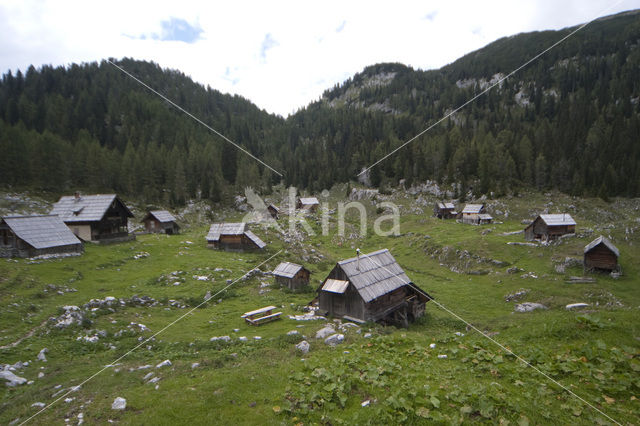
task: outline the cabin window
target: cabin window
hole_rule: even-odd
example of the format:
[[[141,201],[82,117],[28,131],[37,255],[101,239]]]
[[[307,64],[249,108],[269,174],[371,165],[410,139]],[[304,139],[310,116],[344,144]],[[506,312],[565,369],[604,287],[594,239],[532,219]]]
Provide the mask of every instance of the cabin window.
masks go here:
[[[8,246],[9,245],[9,241],[8,230],[2,230],[0,232],[2,235],[2,241],[4,246]]]

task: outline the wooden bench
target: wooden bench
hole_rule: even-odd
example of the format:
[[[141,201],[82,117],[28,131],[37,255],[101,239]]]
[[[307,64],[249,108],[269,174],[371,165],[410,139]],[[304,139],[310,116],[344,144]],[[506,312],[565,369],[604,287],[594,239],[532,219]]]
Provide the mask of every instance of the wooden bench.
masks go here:
[[[272,313],[272,311],[277,308],[274,306],[268,306],[256,310],[244,313],[241,317],[245,319],[245,321],[252,325],[260,325],[280,318],[281,312]]]

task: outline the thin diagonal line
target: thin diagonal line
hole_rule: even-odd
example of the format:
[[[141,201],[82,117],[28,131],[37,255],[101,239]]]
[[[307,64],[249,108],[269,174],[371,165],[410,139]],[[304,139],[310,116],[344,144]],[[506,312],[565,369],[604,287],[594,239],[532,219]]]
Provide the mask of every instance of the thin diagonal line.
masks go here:
[[[578,395],[536,367],[531,364],[526,360],[515,353],[464,319],[434,299],[430,297],[430,301],[436,304],[436,305],[464,323],[471,328],[498,346],[506,352],[512,355],[525,364],[570,394],[614,423],[620,425],[622,424],[612,418],[601,410]],[[366,254],[361,256],[368,258],[373,263],[393,275],[397,275]]]
[[[171,100],[148,85],[121,67],[110,60],[107,60],[107,62],[143,86],[169,103],[177,109],[187,115],[194,120],[232,145],[272,171],[283,178],[283,174],[279,172],[234,142],[230,139],[207,124]]]
[[[552,45],[536,55],[517,68],[464,103],[456,108],[422,131],[386,155],[382,158],[360,172],[357,176],[358,177],[369,171],[369,170],[424,134],[433,128],[483,95],[498,85],[545,54],[549,51],[568,39],[584,28],[588,25],[596,20],[609,10],[621,3],[624,0],[619,0],[612,4],[597,14],[597,17],[583,24],[573,31]]]
[[[78,385],[73,387],[64,394],[37,412],[20,424],[22,426],[55,404],[59,401],[97,376],[126,357],[137,349],[151,340],[199,308],[210,300],[226,290],[247,275],[251,270],[249,271],[213,295],[206,299],[201,303],[176,319],[151,336],[140,343],[121,356],[86,379]],[[282,249],[252,269],[258,268],[280,254],[283,250]]]

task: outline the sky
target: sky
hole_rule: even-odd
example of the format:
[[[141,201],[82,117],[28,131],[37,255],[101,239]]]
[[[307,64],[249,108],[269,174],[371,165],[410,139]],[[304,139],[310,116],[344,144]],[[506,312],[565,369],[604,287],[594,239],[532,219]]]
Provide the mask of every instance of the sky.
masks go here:
[[[382,62],[399,62],[417,69],[437,69],[499,38],[523,32],[562,28],[588,22],[594,18],[640,7],[640,0],[502,0],[382,2],[378,1],[335,1],[309,2],[297,1],[193,2],[185,0],[144,2],[130,1],[0,0],[0,73],[25,71],[29,65],[40,66],[45,64],[57,66],[127,57],[155,62],[165,68],[178,69],[199,83],[225,93],[241,95],[267,111],[284,117],[320,98],[323,92],[344,81],[367,66]]]

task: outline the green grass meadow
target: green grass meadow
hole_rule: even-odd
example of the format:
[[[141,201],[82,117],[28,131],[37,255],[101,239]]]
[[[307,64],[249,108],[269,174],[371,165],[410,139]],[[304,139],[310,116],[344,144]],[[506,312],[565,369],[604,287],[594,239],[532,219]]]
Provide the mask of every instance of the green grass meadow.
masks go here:
[[[87,245],[83,256],[48,260],[0,259],[0,346],[8,346],[34,329],[34,334],[13,347],[0,349],[0,363],[9,364],[31,360],[30,365],[14,373],[34,382],[15,387],[0,386],[0,424],[26,420],[38,411],[33,402],[51,403],[64,394],[53,395],[103,371],[81,386],[31,420],[30,424],[77,424],[79,412],[87,424],[297,424],[460,424],[464,423],[537,424],[637,424],[640,411],[640,296],[637,199],[612,202],[532,194],[497,201],[510,215],[496,217],[501,223],[473,226],[430,218],[430,206],[422,213],[402,214],[399,236],[377,236],[372,223],[385,213],[368,204],[367,236],[351,237],[359,222],[354,210],[348,212],[345,237],[337,235],[337,217],[331,215],[329,235],[322,235],[320,215],[309,221],[316,234],[292,246],[275,229],[253,229],[269,245],[263,252],[239,253],[206,249],[206,224],[188,226],[182,235],[139,235],[136,241],[112,245]],[[331,348],[313,336],[326,322],[291,320],[317,295],[314,290],[339,259],[355,256],[355,247],[366,253],[387,247],[412,280],[444,306],[594,406],[590,407],[432,302],[427,304],[426,315],[406,329],[369,324],[347,330],[345,343]],[[568,276],[582,276],[582,267],[569,267],[561,274],[555,268],[568,257],[581,259],[583,247],[600,234],[608,235],[621,251],[622,277],[596,275],[596,283],[568,284]],[[279,288],[269,276],[256,276],[239,281],[131,353],[131,349],[202,302],[206,292],[216,293],[282,249],[281,253],[259,268],[268,272],[283,260],[302,263],[312,271],[312,287],[299,293]],[[521,221],[546,207],[552,212],[568,210],[578,222],[577,235],[547,246],[532,247],[506,244],[524,241],[522,234],[504,235],[524,228]],[[47,319],[61,315],[64,305],[78,305],[109,296],[126,299],[135,295],[155,298],[157,306],[121,306],[89,312],[85,323],[58,330]],[[272,304],[283,312],[282,319],[257,327],[245,324],[241,313]],[[548,309],[514,314],[514,304],[525,301],[543,303]],[[127,407],[123,412],[110,409],[115,397],[126,397]],[[529,292],[517,302],[505,302],[505,296],[524,288]],[[415,199],[399,196],[393,199],[405,213]],[[312,347],[305,356],[294,348],[305,337]],[[77,339],[105,330],[106,336],[93,343]],[[584,310],[568,311],[564,305],[579,302],[590,304]],[[46,346],[48,362],[36,361],[37,353]],[[154,384],[142,379],[150,372],[161,379]],[[231,341],[209,341],[213,336],[230,336]],[[167,358],[172,366],[154,368]],[[147,332],[130,323],[145,324]],[[117,365],[104,368],[126,354]],[[278,222],[287,229],[287,217]]]

